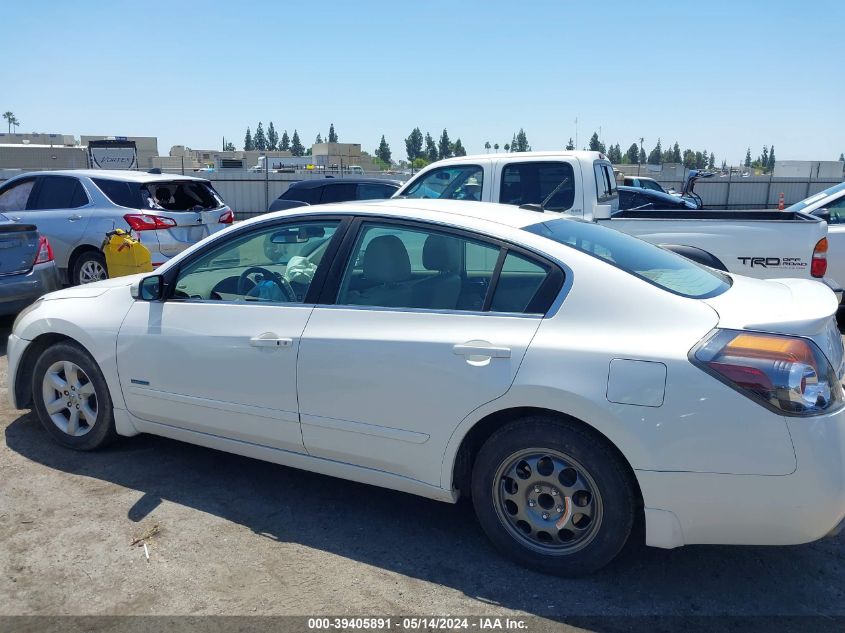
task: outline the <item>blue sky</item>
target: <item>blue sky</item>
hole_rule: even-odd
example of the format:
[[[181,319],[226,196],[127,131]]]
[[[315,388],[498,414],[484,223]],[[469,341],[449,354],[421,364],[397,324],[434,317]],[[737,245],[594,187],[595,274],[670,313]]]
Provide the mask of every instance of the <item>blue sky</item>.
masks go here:
[[[575,117],[579,120],[580,146],[601,126],[603,140],[627,147],[642,135],[649,150],[657,140],[715,152],[718,161],[740,162],[748,145],[756,157],[764,144],[775,145],[778,159],[836,159],[845,149],[845,0],[709,1],[705,3],[640,1],[541,1],[313,2],[216,1],[70,2],[62,1],[20,3],[5,13],[0,58],[4,60],[0,90],[0,111],[12,110],[22,123],[21,132],[158,136],[161,154],[177,143],[197,148],[219,148],[223,135],[241,147],[246,127],[273,121],[278,130],[296,128],[307,145],[333,121],[342,141],[359,142],[371,152],[384,133],[396,158],[404,158],[404,139],[415,125],[437,137],[444,127],[471,152],[482,152],[485,140],[504,145],[521,126],[534,149],[561,149],[575,133]]]

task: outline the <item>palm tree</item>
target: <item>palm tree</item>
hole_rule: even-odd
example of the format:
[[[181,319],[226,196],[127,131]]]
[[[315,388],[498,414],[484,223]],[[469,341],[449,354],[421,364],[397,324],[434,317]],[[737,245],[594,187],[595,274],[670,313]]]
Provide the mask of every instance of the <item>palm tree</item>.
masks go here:
[[[486,141],[484,145],[485,150],[489,153],[489,151],[491,147],[491,145],[489,141]]]
[[[497,143],[493,145],[495,151],[498,152],[499,148],[499,144]]]
[[[11,124],[14,128],[15,133],[17,129],[17,128],[20,124],[19,120],[13,115],[12,119]]]
[[[1,117],[6,120],[8,124],[8,132],[11,133],[11,129],[12,125],[15,120],[15,116],[13,112],[7,110]]]

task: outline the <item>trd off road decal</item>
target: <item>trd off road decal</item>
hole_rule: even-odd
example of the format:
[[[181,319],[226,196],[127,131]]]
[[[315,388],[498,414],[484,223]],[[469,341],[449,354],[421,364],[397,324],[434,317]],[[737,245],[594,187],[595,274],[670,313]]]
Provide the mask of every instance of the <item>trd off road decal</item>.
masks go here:
[[[737,259],[744,265],[753,268],[758,267],[765,268],[788,269],[802,269],[807,267],[807,263],[800,258],[759,257],[738,257]]]

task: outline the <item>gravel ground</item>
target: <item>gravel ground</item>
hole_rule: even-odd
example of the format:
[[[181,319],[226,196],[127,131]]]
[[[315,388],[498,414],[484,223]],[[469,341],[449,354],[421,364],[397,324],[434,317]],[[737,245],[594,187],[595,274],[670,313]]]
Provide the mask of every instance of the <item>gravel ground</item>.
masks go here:
[[[156,614],[179,615],[452,614],[537,615],[576,622],[585,616],[845,616],[845,540],[841,537],[805,546],[772,548],[696,546],[667,551],[632,544],[612,566],[589,578],[574,580],[550,578],[521,569],[500,558],[488,544],[467,504],[449,505],[150,436],[122,439],[105,451],[87,454],[72,452],[51,443],[32,414],[9,408],[5,394],[6,357],[1,347],[0,378],[0,615],[91,615]],[[132,540],[157,530],[146,542],[150,557]],[[0,338],[4,343],[10,323],[3,323]]]

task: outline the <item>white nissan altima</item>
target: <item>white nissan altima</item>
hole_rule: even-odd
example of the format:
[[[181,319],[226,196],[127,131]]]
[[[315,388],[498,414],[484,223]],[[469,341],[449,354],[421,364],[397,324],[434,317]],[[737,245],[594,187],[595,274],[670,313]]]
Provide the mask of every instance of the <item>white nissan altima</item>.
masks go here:
[[[697,543],[783,545],[813,541],[837,531],[845,515],[845,415],[842,385],[843,347],[834,319],[836,298],[823,284],[802,280],[763,281],[722,274],[628,235],[573,219],[493,204],[430,200],[395,200],[310,207],[261,216],[209,237],[146,276],[114,279],[51,293],[19,315],[8,343],[9,392],[16,407],[32,407],[49,435],[63,446],[86,451],[103,446],[118,435],[149,433],[449,502],[470,495],[482,527],[499,550],[524,565],[553,574],[574,575],[597,569],[618,555],[637,521],[644,520],[647,545],[668,548]]]

